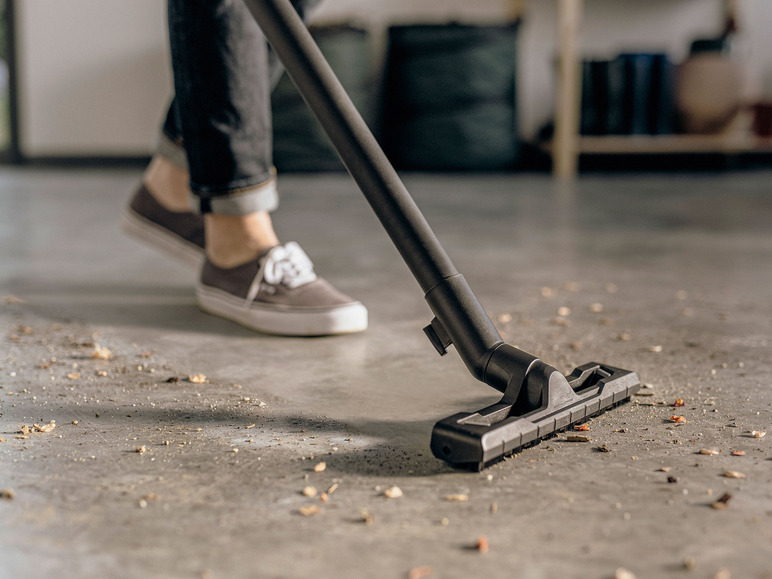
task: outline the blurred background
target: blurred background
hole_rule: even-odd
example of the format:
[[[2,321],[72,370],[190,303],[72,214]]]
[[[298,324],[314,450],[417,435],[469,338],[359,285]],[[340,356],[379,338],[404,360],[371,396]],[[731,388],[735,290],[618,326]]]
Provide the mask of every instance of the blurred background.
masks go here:
[[[314,36],[398,169],[421,171],[549,171],[569,175],[581,170],[705,166],[769,163],[772,153],[772,36],[772,3],[766,0],[483,0],[368,1],[362,0],[325,0],[312,19]],[[143,162],[151,155],[162,114],[172,94],[165,22],[165,3],[158,0],[0,0],[0,148],[5,162],[106,163]],[[286,77],[274,94],[276,166],[283,172],[341,170],[333,152]]]

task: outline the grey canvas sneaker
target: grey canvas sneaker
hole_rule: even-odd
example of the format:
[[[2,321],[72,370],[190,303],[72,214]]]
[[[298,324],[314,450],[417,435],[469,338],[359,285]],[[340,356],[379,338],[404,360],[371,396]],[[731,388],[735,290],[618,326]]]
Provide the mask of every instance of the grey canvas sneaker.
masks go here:
[[[341,293],[325,280],[315,274],[312,263],[300,246],[293,241],[272,248],[246,264],[228,269],[218,268],[207,259],[204,263],[196,292],[199,305],[204,311],[230,320],[264,333],[293,336],[314,336],[360,332],[367,328],[368,312],[364,305]]]
[[[122,229],[128,234],[166,253],[181,262],[192,267],[200,267],[204,258],[204,223],[202,217],[192,212],[177,212],[169,211],[156,201],[144,185],[140,185],[122,215]]]

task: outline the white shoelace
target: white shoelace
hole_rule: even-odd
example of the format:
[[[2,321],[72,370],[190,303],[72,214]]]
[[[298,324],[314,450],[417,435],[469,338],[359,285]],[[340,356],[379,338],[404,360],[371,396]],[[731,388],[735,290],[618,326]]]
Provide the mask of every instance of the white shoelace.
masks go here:
[[[246,305],[249,306],[256,297],[263,283],[274,286],[282,284],[291,289],[313,282],[317,277],[313,269],[313,263],[301,247],[295,242],[289,242],[284,245],[276,246],[267,253],[263,259],[257,274],[251,284],[246,299]]]

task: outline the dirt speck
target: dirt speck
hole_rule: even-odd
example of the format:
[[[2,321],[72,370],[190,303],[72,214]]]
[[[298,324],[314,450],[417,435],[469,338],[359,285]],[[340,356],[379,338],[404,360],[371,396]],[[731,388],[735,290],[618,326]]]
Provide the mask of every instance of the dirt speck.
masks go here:
[[[399,498],[403,496],[403,492],[400,488],[396,486],[392,486],[387,489],[383,492],[383,496],[390,499]]]
[[[315,487],[311,486],[307,486],[300,492],[305,496],[311,498],[316,496],[318,494],[318,490]]]
[[[317,514],[321,511],[320,507],[317,505],[306,505],[298,509],[299,514],[305,517],[309,517],[313,516]]]
[[[480,535],[477,540],[475,545],[475,549],[481,553],[487,553],[490,548],[489,541],[485,535]]]
[[[722,510],[727,508],[728,504],[732,497],[732,495],[728,493],[724,493],[721,497],[718,498],[715,502],[711,503],[711,507],[718,510]]]
[[[368,525],[372,525],[374,522],[374,517],[372,513],[366,509],[361,509],[360,514],[360,521]]]
[[[108,360],[112,358],[112,351],[109,349],[98,344],[95,344],[94,348],[91,353],[90,358],[95,359]]]
[[[424,565],[426,566],[421,566],[415,567],[410,570],[408,574],[408,579],[422,579],[429,576],[433,575],[434,571],[432,567]]]

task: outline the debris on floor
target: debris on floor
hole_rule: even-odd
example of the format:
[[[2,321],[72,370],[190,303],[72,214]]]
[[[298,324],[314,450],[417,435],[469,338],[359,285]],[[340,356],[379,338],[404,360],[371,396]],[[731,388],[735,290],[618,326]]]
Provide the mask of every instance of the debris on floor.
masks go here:
[[[435,573],[431,566],[423,565],[424,566],[412,567],[408,573],[408,579],[423,579],[431,576]]]
[[[728,504],[732,497],[732,495],[728,493],[724,493],[721,497],[716,500],[715,502],[711,503],[711,507],[720,510],[728,508]]]
[[[321,511],[320,507],[317,505],[306,505],[299,508],[298,511],[299,514],[305,517],[309,517],[313,516],[317,514]]]
[[[90,356],[92,359],[109,360],[111,359],[113,355],[111,350],[96,343],[92,352]]]
[[[489,577],[529,575],[532,552],[557,562],[567,548],[594,577],[635,577],[628,569],[640,555],[654,576],[697,568],[707,578],[726,565],[734,576],[746,576],[743,560],[759,562],[769,528],[769,496],[759,493],[767,479],[766,427],[770,422],[767,383],[769,338],[761,324],[745,331],[764,306],[698,283],[699,268],[684,273],[686,292],[673,304],[674,287],[663,272],[666,293],[633,291],[639,274],[618,275],[615,284],[587,276],[574,286],[538,269],[523,276],[522,287],[495,304],[496,321],[526,349],[564,369],[597,356],[638,370],[649,381],[631,403],[567,429],[551,441],[527,449],[480,475],[452,470],[432,458],[425,445],[429,414],[416,417],[405,400],[404,372],[412,369],[414,352],[386,339],[384,357],[395,377],[388,390],[396,409],[360,409],[380,398],[360,386],[360,379],[387,368],[364,339],[367,368],[350,364],[362,342],[341,340],[283,343],[287,358],[310,349],[323,371],[291,381],[294,371],[273,367],[266,376],[252,359],[236,357],[242,350],[257,358],[273,354],[273,338],[247,336],[241,329],[209,337],[206,346],[177,327],[135,326],[125,313],[94,304],[96,323],[122,329],[102,335],[81,324],[29,317],[14,304],[0,304],[6,350],[0,363],[0,422],[0,461],[6,475],[0,495],[0,521],[8,520],[45,549],[56,552],[55,541],[77,537],[77,549],[105,547],[122,564],[150,564],[130,548],[139,539],[152,546],[183,552],[199,540],[229,541],[241,562],[250,550],[273,572],[288,563],[299,577],[305,569],[285,555],[293,549],[324,577],[338,564],[355,564],[373,544],[392,570],[411,579],[451,576],[467,565]],[[212,549],[202,548],[192,572],[228,577],[239,571]],[[425,388],[449,395],[438,406],[470,396],[442,375]],[[198,315],[190,295],[171,285],[156,297],[177,301],[187,317]],[[223,370],[194,356],[213,345],[223,351]],[[534,534],[515,549],[511,529],[530,524]],[[329,397],[352,396],[338,417],[330,410]],[[597,548],[613,539],[614,555],[598,563]],[[717,307],[731,312],[718,333]],[[570,574],[562,563],[555,563],[555,575]],[[55,309],[38,301],[32,303],[39,312]],[[140,308],[132,301],[120,307],[133,313]],[[668,326],[657,312],[667,308]],[[372,325],[379,343],[384,330]],[[618,502],[621,510],[603,511]]]
[[[22,425],[16,433],[20,435],[27,436],[32,433],[49,433],[55,429],[56,427],[55,421],[51,420],[49,423],[41,425],[37,424],[33,424],[31,427],[27,425]]]
[[[489,541],[485,535],[480,535],[477,540],[475,546],[476,550],[483,554],[488,552],[490,548]]]
[[[360,509],[360,521],[368,525],[372,525],[374,522],[374,516],[369,510],[365,509]]]
[[[392,499],[399,498],[403,496],[402,490],[397,486],[392,486],[383,491],[383,496],[387,498]]]

